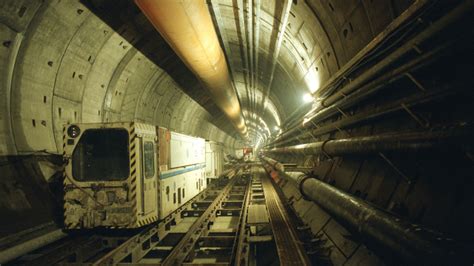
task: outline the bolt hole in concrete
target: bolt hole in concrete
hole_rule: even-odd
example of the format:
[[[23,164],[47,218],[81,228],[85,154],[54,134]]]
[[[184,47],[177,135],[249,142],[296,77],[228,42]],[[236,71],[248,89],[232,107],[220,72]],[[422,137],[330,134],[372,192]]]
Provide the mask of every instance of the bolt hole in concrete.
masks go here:
[[[18,14],[18,15],[20,18],[24,16],[23,15],[25,14],[27,8],[24,6],[23,6],[19,9]]]

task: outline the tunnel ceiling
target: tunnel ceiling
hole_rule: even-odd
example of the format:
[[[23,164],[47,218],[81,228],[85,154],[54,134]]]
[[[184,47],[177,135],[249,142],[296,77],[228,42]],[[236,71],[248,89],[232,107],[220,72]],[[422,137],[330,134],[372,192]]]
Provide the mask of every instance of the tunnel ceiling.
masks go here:
[[[238,141],[238,134],[193,74],[185,66],[132,1],[95,0],[91,1],[2,1],[2,43],[1,52],[3,80],[1,109],[4,116],[0,130],[6,141],[1,147],[2,154],[24,153],[41,150],[56,152],[62,151],[62,125],[77,122],[136,120],[154,123],[182,132],[225,143],[233,147]],[[330,0],[319,1],[213,0],[207,2],[222,48],[226,55],[231,76],[252,136],[252,144],[276,134],[280,125],[303,104],[303,95],[317,90],[331,76],[406,8],[412,1],[357,1]]]
[[[225,52],[234,86],[237,92],[248,124],[254,136],[267,135],[268,131],[274,135],[278,132],[277,128],[293,112],[300,106],[304,104],[303,95],[317,91],[321,84],[334,73],[409,5],[410,1],[379,2],[367,1],[273,1],[216,0],[207,1],[222,47]],[[148,43],[147,48],[138,48],[147,55],[173,78],[189,96],[206,109],[213,117],[214,124],[226,132],[235,136],[232,126],[211,100],[208,93],[172,51],[135,7],[128,2],[117,4],[107,0],[100,0],[86,3],[92,11],[114,28],[120,27],[132,23],[137,34],[143,35],[141,43]],[[258,139],[252,137],[253,145]]]
[[[273,121],[265,120],[273,134],[277,133],[275,128],[303,103],[303,94],[317,91],[322,83],[334,73],[377,34],[408,5],[409,1],[371,1],[263,1],[221,0],[219,1],[208,1],[226,54],[238,93],[246,110],[257,113],[262,111],[262,101],[266,100],[265,105],[270,113],[274,112],[278,118]]]

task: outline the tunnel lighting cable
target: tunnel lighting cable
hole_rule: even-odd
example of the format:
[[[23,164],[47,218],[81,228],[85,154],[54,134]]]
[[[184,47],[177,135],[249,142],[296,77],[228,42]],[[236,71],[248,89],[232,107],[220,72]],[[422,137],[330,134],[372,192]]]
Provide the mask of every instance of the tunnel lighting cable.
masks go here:
[[[341,86],[348,76],[352,75],[356,71],[387,52],[387,51],[400,43],[415,27],[414,22],[419,21],[420,18],[428,13],[436,4],[440,0],[435,0],[427,4],[427,6],[416,16],[405,23],[401,24],[399,27],[392,32],[380,43],[376,47],[370,51],[365,55],[356,63],[348,69],[346,71],[343,75],[335,80],[332,85],[327,85],[327,92],[325,92],[325,95],[322,95],[318,98],[323,98],[327,97],[331,95]],[[383,45],[390,41],[395,35],[399,34],[402,30],[407,30],[395,40],[390,42],[390,45],[384,48]],[[313,93],[312,94],[316,93],[316,91]]]
[[[406,36],[409,32],[415,28],[415,22],[432,10],[435,5],[439,2],[439,0],[435,0],[428,3],[426,7],[417,15],[405,23],[401,25],[387,36],[384,40],[360,59],[357,63],[352,66],[340,77],[334,81],[332,85],[327,85],[328,88],[326,94],[319,97],[323,98],[327,97],[332,94],[337,90],[346,79],[344,78],[352,74],[357,70],[374,60],[401,42]],[[390,45],[387,47],[381,47],[384,45],[392,38],[404,30],[407,30],[395,40],[390,42]]]
[[[429,3],[427,7],[419,14],[406,23],[404,23],[391,33],[375,48],[362,57],[359,62],[349,68],[346,73],[341,78],[337,79],[336,84],[330,85],[326,93],[326,97],[330,95],[343,83],[345,79],[343,77],[347,77],[365,65],[379,57],[390,49],[398,45],[408,34],[411,30],[415,29],[415,22],[419,21],[420,18],[428,13],[439,0],[436,0]],[[383,45],[390,41],[391,38],[398,34],[405,29],[405,32],[395,40],[390,42],[390,45],[384,48]]]
[[[365,55],[356,63],[348,69],[346,71],[343,75],[335,80],[332,85],[327,85],[328,88],[326,92],[318,98],[325,98],[333,94],[343,83],[346,79],[356,71],[374,60],[384,54],[389,50],[395,47],[407,37],[416,27],[415,22],[420,21],[420,18],[424,16],[432,10],[439,0],[435,0],[428,3],[426,7],[417,15],[405,23],[402,24],[396,29],[392,32],[380,43],[376,47],[370,51]],[[390,39],[403,31],[405,31],[394,40]],[[390,42],[389,46],[383,47],[387,42]]]

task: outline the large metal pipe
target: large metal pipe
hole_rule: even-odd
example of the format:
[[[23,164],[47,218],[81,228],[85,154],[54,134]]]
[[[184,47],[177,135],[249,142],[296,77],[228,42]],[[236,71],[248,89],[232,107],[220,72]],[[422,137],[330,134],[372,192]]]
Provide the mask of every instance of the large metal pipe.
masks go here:
[[[323,95],[329,91],[332,87],[344,77],[346,77],[350,74],[350,70],[354,68],[371,52],[387,39],[395,30],[399,29],[402,24],[405,23],[426,6],[429,1],[427,0],[417,0],[406,9],[401,15],[396,18],[380,33],[345,64],[320,87],[315,93],[319,96]],[[295,124],[300,122],[295,119],[295,116],[306,112],[303,110],[309,105],[302,105],[293,112],[286,120],[283,124],[283,128],[293,128]]]
[[[247,133],[247,128],[241,110],[240,104],[236,93],[231,82],[225,57],[221,47],[207,6],[205,0],[135,0],[137,5],[176,53],[192,72],[196,75],[203,85],[207,88],[216,104],[225,114],[240,134],[246,139]]]
[[[278,173],[279,178],[292,182],[300,191],[305,198],[317,204],[331,215],[339,221],[356,231],[362,236],[369,239],[401,256],[404,261],[443,264],[466,260],[466,257],[472,257],[472,246],[467,246],[461,245],[448,238],[442,234],[426,228],[420,225],[413,224],[374,206],[363,200],[338,189],[315,178],[310,178],[304,175],[290,175],[275,169]],[[261,158],[268,167],[275,161],[270,158],[261,156]]]
[[[422,43],[458,21],[467,14],[474,8],[474,2],[470,1],[464,1],[452,9],[449,13],[430,25],[430,26],[418,34],[413,38],[409,40],[360,75],[336,92],[322,99],[321,106],[314,111],[315,114],[306,118],[306,122],[314,122],[315,118],[319,119],[324,115],[333,114],[336,110],[334,108],[340,99],[345,99],[346,103],[350,95],[356,91],[368,90],[372,93],[379,89],[384,87],[386,80],[403,73],[414,68],[420,67],[426,60],[430,60],[432,55],[439,52],[435,49],[407,63],[403,66],[398,68],[394,71],[390,71],[378,79],[367,84],[367,82],[375,76],[379,75],[400,58],[414,49],[418,44]],[[271,144],[287,139],[297,132],[304,130],[305,125],[298,125],[293,128],[285,132],[276,138]],[[323,91],[328,91],[330,86],[325,86],[316,92],[316,96],[322,96]],[[363,94],[364,98],[370,94]],[[444,48],[442,45],[437,48]],[[334,78],[341,78],[336,76]]]
[[[456,88],[445,89],[424,92],[409,96],[393,102],[390,102],[384,105],[368,111],[359,113],[352,116],[346,117],[331,123],[329,123],[314,129],[307,130],[303,133],[277,143],[273,144],[274,147],[280,147],[296,141],[309,142],[311,138],[317,137],[337,130],[341,130],[354,125],[371,121],[390,115],[396,112],[404,111],[407,108],[413,108],[413,107],[437,101],[454,94],[461,93],[467,97],[471,97],[473,92]]]
[[[333,115],[337,114],[341,109],[350,107],[371,96],[384,89],[387,85],[396,81],[404,77],[404,74],[422,67],[432,62],[438,56],[450,46],[453,42],[449,42],[441,45],[418,57],[392,70],[391,70],[361,87],[355,92],[349,95],[345,98],[327,107],[320,105],[305,116],[305,122],[297,125],[279,136],[275,140],[272,144],[277,145],[299,132],[303,131],[312,126],[319,121],[326,119]]]
[[[283,0],[281,5],[282,7],[279,29],[278,28],[277,36],[275,40],[274,47],[271,58],[271,66],[269,76],[269,81],[266,87],[262,92],[261,108],[261,112],[265,111],[266,98],[269,97],[272,86],[275,71],[283,41],[285,37],[285,33],[290,15],[291,11],[291,7],[293,2],[289,0]],[[275,18],[274,22],[275,24],[277,20]]]
[[[329,106],[347,95],[349,95],[374,76],[381,72],[395,62],[401,57],[407,54],[420,44],[426,41],[430,38],[453,24],[461,18],[470,12],[474,5],[474,1],[465,1],[452,9],[448,14],[432,24],[426,29],[418,34],[412,39],[405,42],[389,55],[384,56],[382,60],[363,73],[339,90],[322,101],[322,106]]]
[[[399,151],[413,151],[431,149],[455,149],[468,150],[472,148],[473,144],[472,135],[473,131],[470,129],[457,129],[455,130],[410,132],[386,134],[370,136],[355,137],[351,138],[322,141],[285,147],[275,148],[268,150],[263,150],[264,153],[277,154],[291,154],[310,155],[323,154],[331,156],[337,156],[347,154],[367,154],[380,152]]]

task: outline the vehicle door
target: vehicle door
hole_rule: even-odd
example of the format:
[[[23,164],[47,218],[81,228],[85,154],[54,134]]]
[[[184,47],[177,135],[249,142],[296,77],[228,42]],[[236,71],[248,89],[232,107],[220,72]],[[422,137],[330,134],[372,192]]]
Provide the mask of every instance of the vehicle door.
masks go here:
[[[156,141],[152,138],[142,138],[140,142],[141,142],[141,180],[141,186],[142,196],[141,207],[143,215],[147,215],[153,212],[157,213],[158,192],[157,183],[156,150]]]

